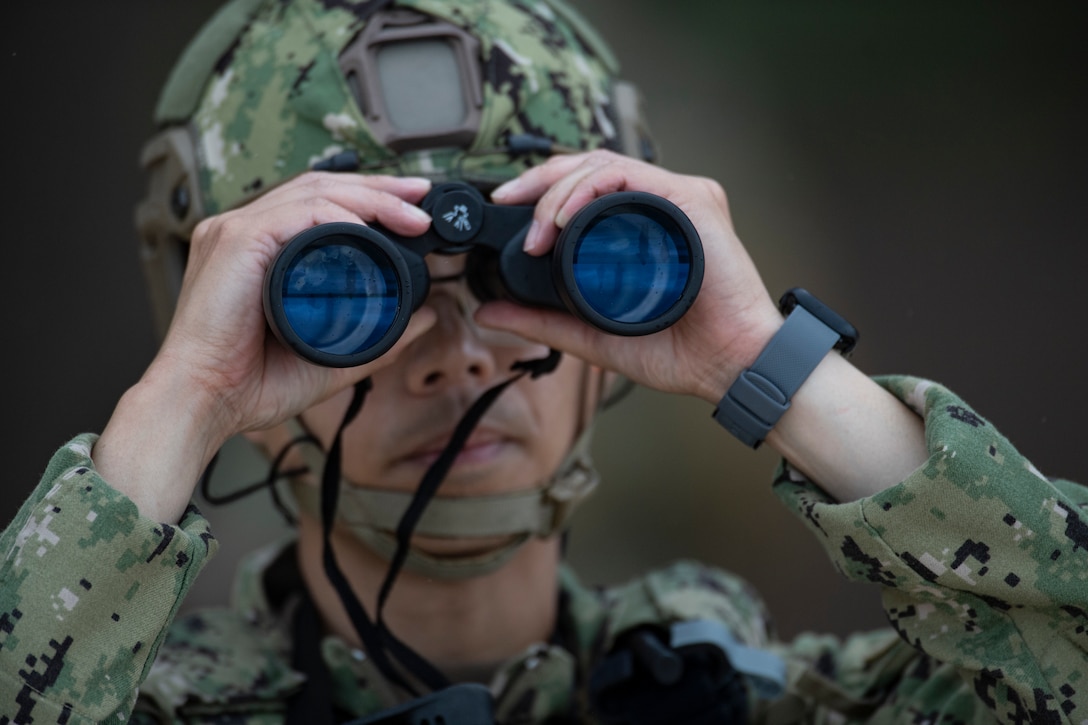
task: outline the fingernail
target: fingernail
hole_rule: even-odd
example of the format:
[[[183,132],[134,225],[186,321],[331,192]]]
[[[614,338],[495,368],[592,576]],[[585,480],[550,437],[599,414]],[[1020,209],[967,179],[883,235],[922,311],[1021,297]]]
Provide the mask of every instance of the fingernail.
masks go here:
[[[555,222],[556,226],[561,229],[565,228],[571,215],[567,213],[566,207],[560,209],[556,215]]]
[[[421,221],[431,221],[430,215],[419,207],[403,201],[401,203],[404,208],[407,209],[410,215]]]
[[[523,251],[530,253],[535,250],[538,245],[539,229],[539,225],[538,221],[534,219],[531,224],[523,243]]]
[[[491,194],[492,199],[497,201],[503,197],[510,196],[515,191],[519,185],[519,179],[515,178],[502,184],[494,189]]]

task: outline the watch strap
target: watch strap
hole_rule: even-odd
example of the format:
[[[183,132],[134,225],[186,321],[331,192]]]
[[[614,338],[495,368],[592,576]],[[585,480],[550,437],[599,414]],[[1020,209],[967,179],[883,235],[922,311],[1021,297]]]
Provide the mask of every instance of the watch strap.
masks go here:
[[[825,356],[840,340],[840,334],[803,307],[797,306],[790,313],[783,324],[750,367],[742,372],[721,400],[713,415],[714,419],[728,431],[748,446],[757,448],[791,404],[791,398]]]

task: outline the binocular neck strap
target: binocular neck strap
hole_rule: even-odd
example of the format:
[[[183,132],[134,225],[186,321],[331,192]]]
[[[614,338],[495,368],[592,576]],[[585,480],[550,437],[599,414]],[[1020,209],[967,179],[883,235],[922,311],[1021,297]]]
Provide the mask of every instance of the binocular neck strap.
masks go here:
[[[390,655],[424,686],[432,690],[442,689],[450,684],[447,678],[429,662],[394,635],[383,622],[382,610],[394,583],[408,556],[411,536],[424,511],[481,418],[497,397],[509,386],[528,374],[533,378],[554,371],[562,354],[553,348],[546,358],[515,363],[513,367],[517,374],[485,391],[460,420],[444,450],[428,469],[396,528],[396,547],[379,592],[375,616],[373,622],[355,595],[337,562],[331,543],[341,477],[343,431],[357,415],[372,385],[369,377],[356,385],[352,400],[331,444],[321,476],[321,518],[323,530],[323,561],[326,574],[339,596],[366,650],[389,681],[418,697],[417,688],[393,666]]]
[[[449,682],[434,666],[396,637],[380,620],[372,621],[359,601],[338,564],[331,543],[331,537],[335,516],[342,458],[342,432],[358,413],[372,384],[368,377],[356,384],[352,399],[330,447],[322,474],[321,514],[323,543],[322,557],[326,575],[336,591],[349,616],[356,631],[368,654],[388,680],[414,695],[418,694],[416,688],[391,662],[391,654],[404,667],[427,686],[433,689],[445,686]]]

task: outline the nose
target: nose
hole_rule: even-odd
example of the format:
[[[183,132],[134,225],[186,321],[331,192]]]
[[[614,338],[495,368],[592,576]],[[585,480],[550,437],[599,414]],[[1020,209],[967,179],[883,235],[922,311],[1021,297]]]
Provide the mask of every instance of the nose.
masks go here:
[[[451,387],[466,385],[478,386],[487,384],[494,378],[498,365],[493,349],[482,341],[454,296],[432,294],[427,303],[437,314],[436,324],[404,351],[402,359],[410,392],[423,395],[445,391]]]

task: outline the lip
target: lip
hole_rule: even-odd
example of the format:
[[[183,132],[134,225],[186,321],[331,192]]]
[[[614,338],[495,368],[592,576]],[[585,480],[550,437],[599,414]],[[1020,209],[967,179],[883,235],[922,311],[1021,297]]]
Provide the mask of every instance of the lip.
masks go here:
[[[492,430],[478,429],[472,433],[453,461],[453,467],[472,465],[485,465],[493,462],[502,456],[512,441],[508,436]],[[452,438],[452,432],[432,439],[426,443],[411,450],[403,456],[398,457],[398,461],[412,465],[429,467],[438,459]]]

